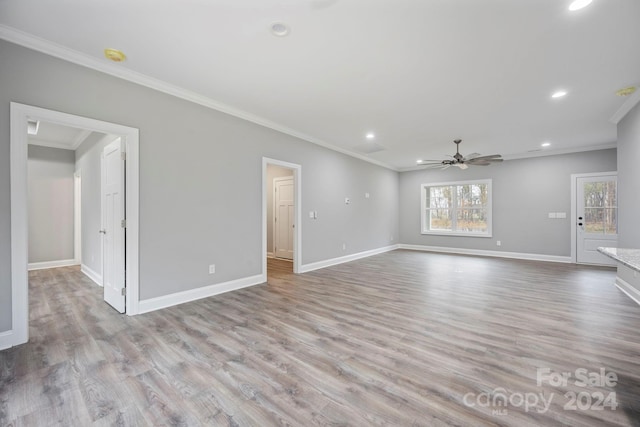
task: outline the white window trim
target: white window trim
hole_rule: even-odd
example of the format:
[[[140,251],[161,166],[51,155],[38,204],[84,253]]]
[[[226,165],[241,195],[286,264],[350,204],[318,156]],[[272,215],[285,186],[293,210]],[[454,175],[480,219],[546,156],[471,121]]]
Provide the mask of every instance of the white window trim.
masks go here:
[[[492,179],[481,179],[479,180],[445,182],[423,183],[420,188],[421,194],[420,212],[421,222],[421,234],[426,235],[454,236],[469,237],[477,237],[492,238]],[[468,185],[470,184],[486,184],[488,188],[487,215],[487,232],[483,233],[464,232],[454,231],[432,230],[434,231],[427,230],[428,226],[428,222],[426,204],[426,193],[425,189],[430,187]]]

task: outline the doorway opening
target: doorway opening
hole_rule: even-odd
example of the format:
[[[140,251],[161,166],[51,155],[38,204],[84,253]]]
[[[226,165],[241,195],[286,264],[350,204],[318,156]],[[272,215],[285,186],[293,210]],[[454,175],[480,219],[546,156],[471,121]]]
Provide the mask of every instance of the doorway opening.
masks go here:
[[[265,277],[269,268],[298,273],[301,260],[301,208],[301,193],[300,189],[301,171],[302,166],[273,159],[263,158],[263,270]]]
[[[11,257],[12,279],[12,329],[7,341],[10,346],[26,343],[28,339],[28,322],[29,316],[28,293],[28,226],[27,173],[28,129],[30,122],[44,122],[106,134],[120,136],[126,148],[127,158],[125,170],[127,216],[126,220],[127,236],[125,249],[126,253],[126,296],[127,303],[126,314],[131,315],[138,313],[139,294],[138,271],[138,249],[139,151],[139,134],[138,129],[93,119],[17,103],[11,103],[10,109],[11,215]]]

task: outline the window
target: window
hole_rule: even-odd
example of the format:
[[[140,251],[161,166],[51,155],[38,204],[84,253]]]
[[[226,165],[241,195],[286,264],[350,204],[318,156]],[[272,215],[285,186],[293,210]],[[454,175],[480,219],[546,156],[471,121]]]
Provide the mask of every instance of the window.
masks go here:
[[[608,234],[614,235],[617,234],[617,209],[616,192],[617,182],[614,178],[613,180],[601,180],[584,182],[583,186],[584,208],[583,206],[584,218],[584,229],[587,233]]]
[[[422,222],[422,234],[433,234],[446,235],[491,237],[491,180],[444,183],[422,184],[421,188],[422,196],[421,212]]]

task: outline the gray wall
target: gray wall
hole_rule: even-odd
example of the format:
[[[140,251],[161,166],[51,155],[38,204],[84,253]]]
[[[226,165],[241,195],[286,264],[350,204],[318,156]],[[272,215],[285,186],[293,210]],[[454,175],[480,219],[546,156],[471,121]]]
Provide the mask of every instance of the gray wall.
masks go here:
[[[321,218],[314,221],[303,215],[302,232],[302,263],[306,264],[385,246],[398,241],[398,174],[394,172],[207,108],[0,40],[0,231],[0,332],[10,328],[10,285],[9,102],[13,101],[134,127],[140,129],[140,290],[141,300],[259,274],[262,263],[262,156],[302,165],[302,212],[317,210]],[[216,275],[208,275],[208,264],[216,263]],[[344,205],[344,196],[353,197],[352,205]],[[364,191],[371,192],[371,199],[364,200]],[[348,250],[342,251],[343,241]]]
[[[74,151],[32,145],[28,146],[28,202],[29,252],[28,257],[29,263],[69,260],[74,258],[74,173],[75,155]]]
[[[558,256],[570,256],[571,246],[571,174],[597,172],[616,171],[616,149],[506,161],[486,167],[472,167],[463,171],[456,168],[407,172],[400,175],[400,206],[401,242],[405,244],[525,253]],[[480,179],[492,178],[493,202],[493,238],[423,235],[420,232],[420,184]],[[548,219],[548,212],[567,212],[567,219]],[[503,243],[499,248],[496,244],[497,239]]]
[[[618,247],[640,248],[640,166],[640,103],[632,109],[618,125],[618,191],[619,223],[619,234]]]
[[[81,215],[82,219],[81,228],[81,252],[82,265],[89,268],[100,276],[102,275],[102,241],[99,232],[101,228],[101,156],[103,148],[117,137],[94,132],[86,138],[76,151],[76,170],[80,171],[82,184],[81,193]]]
[[[293,176],[293,170],[273,165],[267,165],[267,238],[267,252],[274,252],[273,221],[273,206],[274,200],[273,187],[273,179],[279,177]]]

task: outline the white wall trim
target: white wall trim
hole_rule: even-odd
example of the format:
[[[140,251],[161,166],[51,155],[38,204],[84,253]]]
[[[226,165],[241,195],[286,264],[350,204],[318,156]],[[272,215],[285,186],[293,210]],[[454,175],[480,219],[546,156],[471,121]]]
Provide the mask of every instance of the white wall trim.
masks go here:
[[[86,265],[85,264],[81,264],[81,272],[84,274],[93,281],[99,286],[102,287],[103,285],[103,279],[101,274],[97,273],[97,272]]]
[[[230,281],[184,291],[150,299],[140,301],[139,306],[139,314],[145,313],[205,298],[259,284],[265,283],[267,279],[264,274],[257,275]]]
[[[391,251],[399,248],[399,245],[392,245],[384,247],[366,251],[339,257],[316,262],[302,265],[300,272],[304,273],[328,267],[352,261],[383,253]]]
[[[615,283],[616,287],[628,296],[635,302],[640,305],[640,291],[624,280],[617,275]]]
[[[261,274],[266,277],[267,271],[267,199],[267,165],[274,165],[293,170],[294,190],[295,194],[294,201],[295,218],[294,222],[296,226],[293,245],[294,247],[293,264],[293,272],[296,274],[301,273],[302,249],[302,223],[301,219],[302,195],[302,166],[300,165],[279,160],[263,157],[262,160],[262,270]]]
[[[137,314],[139,295],[138,233],[139,222],[138,215],[139,193],[139,131],[135,128],[32,106],[11,102],[10,107],[10,163],[11,233],[12,315],[13,345],[21,344],[28,341],[28,322],[29,316],[28,293],[28,243],[27,172],[27,120],[32,119],[105,133],[122,136],[127,144],[128,161],[126,162],[127,174],[126,186],[127,220],[127,248],[126,252],[127,272],[127,315]]]
[[[0,38],[33,50],[128,81],[171,95],[208,108],[216,110],[309,142],[391,170],[398,171],[395,167],[362,154],[351,151],[334,145],[267,119],[236,108],[191,91],[105,61],[85,54],[5,25],[0,25]]]
[[[18,344],[15,344],[15,339],[13,336],[13,330],[9,330],[0,333],[0,350],[3,350],[11,347]]]
[[[267,254],[267,258],[275,258],[275,256],[273,252],[269,252],[268,250]]]
[[[466,255],[472,255],[492,257],[527,260],[566,263],[571,263],[571,257],[540,254],[536,254],[513,252],[482,250],[459,248],[432,246],[400,244],[398,249],[406,249],[411,250]]]
[[[81,169],[77,169],[74,174],[74,255],[75,263],[78,265],[82,263],[82,231],[81,214],[82,210],[81,193],[81,182],[82,178]]]
[[[66,260],[61,260],[41,262],[29,263],[28,268],[29,271],[36,270],[54,268],[71,266],[78,265],[75,259],[68,259]]]

